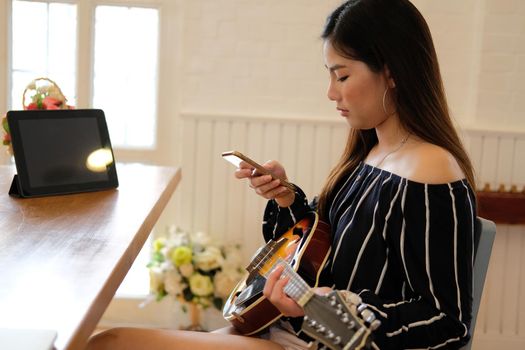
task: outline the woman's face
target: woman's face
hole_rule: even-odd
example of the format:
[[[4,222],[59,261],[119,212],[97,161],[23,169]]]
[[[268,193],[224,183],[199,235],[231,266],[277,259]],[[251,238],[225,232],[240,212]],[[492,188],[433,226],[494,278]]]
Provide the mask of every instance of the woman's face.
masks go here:
[[[325,40],[323,48],[325,65],[329,72],[330,76],[330,81],[327,93],[328,98],[336,103],[337,109],[340,113],[347,121],[352,128],[359,129],[369,129],[374,128],[384,122],[388,117],[383,108],[383,95],[387,86],[387,81],[384,72],[375,73],[363,62],[343,57],[336,51],[328,40]],[[391,90],[387,95],[386,105],[387,111],[394,110],[390,102]]]

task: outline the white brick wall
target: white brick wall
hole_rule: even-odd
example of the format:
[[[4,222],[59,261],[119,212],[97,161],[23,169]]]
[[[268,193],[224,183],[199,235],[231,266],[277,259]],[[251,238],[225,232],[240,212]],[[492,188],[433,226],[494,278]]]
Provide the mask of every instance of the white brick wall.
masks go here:
[[[330,113],[334,109],[325,98],[326,75],[322,63],[320,34],[326,15],[339,1],[299,0],[271,0],[259,1],[233,0],[197,0],[186,3],[188,13],[184,39],[184,59],[183,80],[186,87],[182,93],[182,109],[192,111],[213,111],[219,113],[279,115],[317,115]]]
[[[524,107],[525,91],[523,84],[523,78],[525,78],[525,6],[523,0],[486,0],[485,16],[484,25],[481,32],[482,44],[480,55],[481,59],[481,66],[479,71],[480,81],[478,92],[477,116],[479,121],[484,124],[523,130],[525,126],[525,111]]]
[[[326,99],[325,92],[327,79],[322,60],[320,34],[326,15],[341,1],[335,0],[269,0],[261,1],[239,0],[193,0],[185,2],[186,9],[184,34],[182,110],[246,115],[307,116],[334,116],[332,104]],[[525,98],[525,25],[525,0],[443,0],[439,1],[413,0],[426,18],[432,31],[453,116],[462,124],[505,127],[511,129],[525,129],[523,102]]]

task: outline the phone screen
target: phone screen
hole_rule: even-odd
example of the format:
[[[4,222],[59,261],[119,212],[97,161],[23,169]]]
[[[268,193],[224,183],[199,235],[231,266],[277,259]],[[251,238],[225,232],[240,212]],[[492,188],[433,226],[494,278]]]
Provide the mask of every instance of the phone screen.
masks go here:
[[[243,160],[236,156],[232,154],[233,155],[223,155],[223,158],[238,168],[240,167],[240,162]]]

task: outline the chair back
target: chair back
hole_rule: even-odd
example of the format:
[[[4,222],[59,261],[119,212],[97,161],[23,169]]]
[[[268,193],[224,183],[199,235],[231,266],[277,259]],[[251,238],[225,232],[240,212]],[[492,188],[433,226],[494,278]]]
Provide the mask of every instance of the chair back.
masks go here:
[[[474,244],[473,286],[472,318],[470,326],[470,330],[471,340],[460,350],[471,350],[475,327],[485,280],[490,258],[492,248],[496,232],[496,226],[494,222],[480,217],[477,217],[475,225]]]

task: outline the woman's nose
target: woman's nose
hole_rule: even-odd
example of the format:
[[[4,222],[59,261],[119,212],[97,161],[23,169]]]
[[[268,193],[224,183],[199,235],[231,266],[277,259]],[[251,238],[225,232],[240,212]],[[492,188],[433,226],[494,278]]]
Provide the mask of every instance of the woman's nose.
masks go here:
[[[340,95],[336,88],[335,87],[332,81],[330,81],[327,91],[327,97],[332,101],[336,101],[338,100]]]

